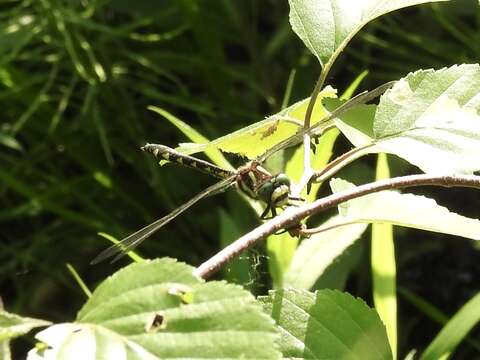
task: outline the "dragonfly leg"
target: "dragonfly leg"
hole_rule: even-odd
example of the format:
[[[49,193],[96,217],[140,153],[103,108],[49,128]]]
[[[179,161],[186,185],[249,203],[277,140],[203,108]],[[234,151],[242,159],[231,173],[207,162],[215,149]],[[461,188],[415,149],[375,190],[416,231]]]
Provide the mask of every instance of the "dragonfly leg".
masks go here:
[[[310,147],[314,155],[315,154],[316,154],[317,145],[319,144],[319,138],[318,136],[316,137],[312,137],[310,143]]]
[[[287,232],[293,237],[301,237],[303,236],[299,233],[305,228],[305,225],[300,223],[297,224],[292,226],[281,230],[275,233],[275,235],[279,235],[283,234]]]
[[[277,215],[275,206],[271,206],[272,219],[273,217],[277,217],[275,216]]]
[[[266,220],[270,218],[267,218],[267,214],[269,213],[271,208],[271,204],[269,203],[263,212],[260,216],[261,221],[262,220]]]

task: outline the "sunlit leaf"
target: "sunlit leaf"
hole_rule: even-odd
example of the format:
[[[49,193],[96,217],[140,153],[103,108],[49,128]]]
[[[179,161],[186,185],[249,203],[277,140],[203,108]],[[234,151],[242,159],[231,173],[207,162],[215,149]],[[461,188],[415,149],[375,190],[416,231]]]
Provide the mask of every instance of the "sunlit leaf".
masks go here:
[[[476,240],[480,240],[480,220],[462,216],[450,211],[446,208],[437,204],[435,200],[422,196],[410,194],[404,194],[394,191],[382,191],[367,195],[348,201],[339,205],[339,211],[346,221],[373,223],[385,223],[443,233],[459,236]],[[342,179],[332,179],[330,185],[335,193],[354,188],[354,185]]]
[[[221,282],[204,282],[192,275],[193,268],[170,259],[160,259],[130,265],[108,278],[99,286],[79,313],[75,322],[55,325],[37,334],[37,338],[49,347],[41,352],[34,348],[31,353],[46,358],[50,356],[59,359],[115,359],[119,358],[138,359],[177,359],[181,358],[196,359],[214,358],[231,359],[244,358],[267,359],[279,359],[279,353],[275,349],[276,332],[272,320],[262,312],[261,308],[250,293],[238,286]]]
[[[51,322],[38,319],[24,317],[1,310],[0,313],[0,342],[18,337],[27,333],[34,328],[39,327],[48,326]]]
[[[336,124],[356,147],[368,147],[368,152],[384,152],[394,154],[417,166],[425,172],[438,174],[469,173],[480,169],[480,157],[477,152],[480,147],[480,117],[477,113],[480,109],[480,66],[476,64],[455,66],[436,71],[432,70],[418,71],[397,82],[392,89],[387,91],[381,98],[374,117],[370,116],[340,116],[341,119],[336,119]]]
[[[396,286],[396,265],[393,226],[387,223],[372,223],[371,250],[371,258],[373,289],[373,296],[375,308],[386,327],[391,348],[395,359],[397,350],[397,309]],[[390,171],[386,154],[379,154],[377,162],[376,175],[376,180],[388,179],[390,176]]]
[[[338,55],[357,32],[370,21],[380,16],[395,10],[410,6],[435,1],[427,0],[365,0],[359,1],[337,0],[324,0],[320,1],[304,0],[289,0],[290,8],[290,21],[292,28],[308,48],[318,59],[323,67],[328,63],[332,63]]]
[[[249,159],[253,159],[263,154],[270,148],[293,135],[302,127],[309,98],[307,98],[294,104],[274,115],[270,116],[266,119],[214,140],[207,144],[182,144],[179,150],[190,154],[196,152],[205,151],[211,147],[215,147],[226,152],[238,154]],[[323,118],[327,113],[321,104],[321,99],[326,98],[335,97],[336,91],[330,87],[326,87],[320,94],[314,109],[311,123],[314,124]]]
[[[336,227],[336,225],[344,223],[344,218],[336,216],[321,224],[321,228],[330,229],[313,235],[309,238],[302,241],[295,254],[288,270],[285,275],[285,286],[289,286],[297,288],[310,289],[329,266],[351,245],[360,237],[367,228],[367,224],[362,223],[346,225]]]
[[[348,294],[333,290],[322,290],[312,293],[305,290],[288,289],[271,292],[269,296],[259,299],[264,303],[265,311],[274,318],[281,333],[281,339],[279,343],[284,359],[367,359],[371,360],[380,359],[393,359],[390,351],[385,329],[376,312],[368,307],[361,299],[357,299]]]

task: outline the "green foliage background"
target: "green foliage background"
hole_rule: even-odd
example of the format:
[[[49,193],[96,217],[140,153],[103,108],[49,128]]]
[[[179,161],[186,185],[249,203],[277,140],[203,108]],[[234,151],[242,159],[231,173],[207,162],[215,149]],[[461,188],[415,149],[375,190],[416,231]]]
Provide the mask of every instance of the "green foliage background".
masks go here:
[[[280,110],[290,72],[297,69],[290,103],[308,96],[319,73],[317,62],[289,28],[287,2],[274,0],[183,0],[179,1],[37,0],[13,0],[0,3],[0,270],[1,294],[7,310],[17,313],[57,321],[70,319],[84,301],[84,295],[66,270],[65,263],[71,263],[91,288],[122,264],[89,266],[89,261],[109,243],[96,232],[104,232],[120,238],[166,213],[211,183],[209,177],[169,165],[161,168],[137,149],[147,141],[173,146],[185,140],[174,127],[146,108],[152,104],[170,111],[209,138],[214,138],[252,123]],[[416,7],[391,14],[367,26],[337,62],[327,82],[343,90],[363,69],[370,72],[361,86],[368,89],[421,68],[438,68],[456,63],[480,62],[480,17],[474,1],[459,1],[464,5],[450,8],[448,4]],[[475,281],[479,279],[478,253],[471,250],[469,243],[454,248],[465,265],[436,263],[452,250],[447,240],[440,245],[431,234],[421,234],[422,240],[406,244],[412,233],[401,229],[399,245],[400,283],[430,299],[439,299],[438,306],[451,313],[476,292]],[[222,210],[234,218],[240,233],[256,224],[255,216],[233,191],[226,195],[206,200],[165,228],[140,249],[148,257],[172,256],[192,264],[198,264],[219,249],[219,219]],[[461,190],[452,190],[443,200],[464,215],[478,217],[478,205]],[[348,289],[360,295],[368,294],[369,276],[361,266]],[[373,167],[368,164],[351,168],[350,179],[358,182],[373,179]],[[424,273],[426,268],[445,279],[441,289],[417,287],[417,282],[432,282]],[[267,282],[266,267],[260,266],[244,277],[249,281],[256,277]],[[406,329],[399,345],[421,346],[422,337],[408,338]],[[469,273],[468,279],[459,285],[458,274]],[[406,306],[405,315],[414,311]],[[400,163],[397,172],[405,170]]]

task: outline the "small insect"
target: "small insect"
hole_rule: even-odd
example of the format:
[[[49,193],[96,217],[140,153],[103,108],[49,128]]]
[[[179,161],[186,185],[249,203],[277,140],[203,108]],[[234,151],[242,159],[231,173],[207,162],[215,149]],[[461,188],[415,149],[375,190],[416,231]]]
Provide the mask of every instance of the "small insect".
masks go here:
[[[260,200],[266,203],[266,207],[260,218],[265,219],[270,212],[272,217],[276,216],[276,209],[285,207],[293,201],[302,199],[290,196],[290,180],[284,173],[272,175],[256,161],[252,161],[234,171],[221,168],[211,163],[179,152],[167,146],[156,144],[146,144],[141,150],[151,153],[156,157],[164,161],[174,162],[200,171],[209,174],[222,180],[204,190],[188,201],[168,214],[125,238],[102,252],[90,263],[95,264],[115,255],[113,261],[117,260],[144,241],[155,232],[202,199],[206,197],[220,193],[235,185],[245,194],[254,199]]]

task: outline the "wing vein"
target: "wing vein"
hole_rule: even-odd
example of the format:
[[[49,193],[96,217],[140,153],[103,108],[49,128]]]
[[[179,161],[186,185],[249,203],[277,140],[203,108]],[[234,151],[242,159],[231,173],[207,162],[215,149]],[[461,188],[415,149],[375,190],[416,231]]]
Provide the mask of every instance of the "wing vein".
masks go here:
[[[188,201],[165,216],[144,227],[132,234],[126,237],[119,242],[111,246],[103,251],[92,260],[90,264],[96,264],[103,261],[108,258],[115,256],[112,262],[116,261],[125,255],[127,252],[132,250],[153,234],[176,217],[204,198],[220,193],[224,191],[233,184],[235,180],[235,175],[226,179],[220,181],[212,185],[199,193]]]

